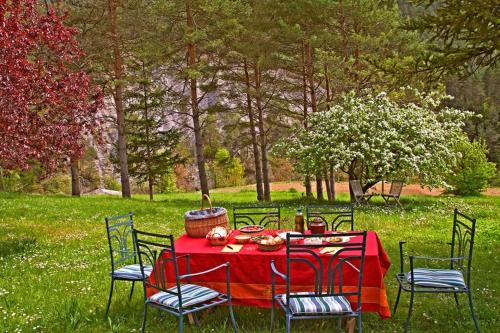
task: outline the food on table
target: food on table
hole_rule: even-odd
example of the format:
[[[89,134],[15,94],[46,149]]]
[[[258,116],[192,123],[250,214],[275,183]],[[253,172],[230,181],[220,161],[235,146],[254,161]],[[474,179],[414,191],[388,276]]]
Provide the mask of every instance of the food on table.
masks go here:
[[[237,243],[242,244],[248,243],[252,237],[249,235],[245,235],[241,234],[243,235],[238,235],[234,237]]]
[[[290,231],[288,232],[283,232],[278,235],[285,243],[286,239],[286,235],[288,234],[293,235],[303,235],[299,232],[294,231]],[[292,243],[296,243],[301,242],[299,241],[303,239],[303,237],[293,237],[295,238],[291,238],[290,241]]]
[[[243,226],[239,228],[239,231],[243,233],[253,233],[260,232],[264,230],[264,227],[259,225],[246,225],[248,226]]]
[[[228,242],[229,236],[231,232],[229,229],[223,226],[216,226],[210,230],[206,236],[206,237],[210,242],[213,245],[224,245]]]
[[[334,236],[330,237],[326,237],[325,240],[326,241],[330,243],[336,243],[343,242],[343,238],[341,237],[337,237]]]
[[[322,238],[318,237],[314,237],[312,238],[305,238],[304,240],[304,244],[309,245],[321,245],[323,243]]]
[[[261,236],[253,237],[252,240],[256,243],[262,245],[278,245],[283,243],[283,240],[278,236],[275,237],[270,235],[265,235]]]

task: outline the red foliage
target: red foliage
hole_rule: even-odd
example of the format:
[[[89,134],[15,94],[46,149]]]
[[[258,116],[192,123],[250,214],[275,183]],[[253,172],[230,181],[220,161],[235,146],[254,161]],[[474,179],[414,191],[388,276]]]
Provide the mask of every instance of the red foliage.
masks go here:
[[[83,152],[83,135],[90,133],[96,126],[96,112],[102,103],[101,93],[90,86],[90,77],[78,68],[78,62],[82,54],[75,39],[76,29],[64,25],[64,17],[57,16],[52,9],[47,13],[39,11],[36,0],[0,0],[0,166],[9,169],[27,169],[33,161],[37,161],[49,172],[67,164],[70,158],[79,158]]]

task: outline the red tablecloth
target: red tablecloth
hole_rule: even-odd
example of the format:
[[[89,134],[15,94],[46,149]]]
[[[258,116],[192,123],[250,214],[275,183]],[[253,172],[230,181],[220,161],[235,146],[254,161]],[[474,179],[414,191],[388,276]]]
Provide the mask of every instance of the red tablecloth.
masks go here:
[[[193,238],[183,235],[175,243],[176,255],[190,254],[191,273],[203,271],[226,262],[230,262],[231,284],[231,293],[233,297],[233,304],[262,307],[271,307],[271,273],[270,263],[273,259],[277,267],[282,273],[286,273],[286,246],[275,252],[264,252],[257,250],[257,244],[246,244],[238,253],[221,253],[222,246],[211,246],[205,238]],[[376,233],[369,231],[367,235],[367,242],[364,273],[363,274],[361,298],[363,312],[377,312],[381,318],[388,318],[391,314],[388,304],[384,281],[384,277],[391,263]],[[208,274],[192,277],[191,282],[211,288],[226,293],[226,279],[225,270],[221,269]],[[313,281],[313,273],[308,274],[306,271],[293,281],[294,288],[298,291],[314,290]],[[356,280],[344,275],[344,287],[346,291],[356,286]],[[285,293],[285,287],[283,279],[276,278],[277,286],[276,290],[278,294]],[[180,274],[186,273],[185,260],[178,259]],[[174,282],[174,276],[171,268],[167,267],[167,280]],[[232,238],[240,232],[235,231]],[[148,290],[148,295],[155,290],[153,290]],[[229,243],[235,243],[232,239]]]

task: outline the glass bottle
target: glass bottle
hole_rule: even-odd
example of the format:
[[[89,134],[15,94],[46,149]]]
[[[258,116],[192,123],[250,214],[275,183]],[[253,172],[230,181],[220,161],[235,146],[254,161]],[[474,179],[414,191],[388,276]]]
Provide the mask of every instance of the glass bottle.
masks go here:
[[[297,232],[304,233],[305,229],[304,217],[302,213],[302,209],[298,208],[297,211],[295,218],[295,231]]]

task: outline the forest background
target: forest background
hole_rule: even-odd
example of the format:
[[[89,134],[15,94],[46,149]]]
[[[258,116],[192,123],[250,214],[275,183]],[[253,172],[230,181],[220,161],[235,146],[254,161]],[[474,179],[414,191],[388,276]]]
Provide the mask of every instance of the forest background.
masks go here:
[[[142,0],[49,1],[38,1],[40,11],[65,16],[66,25],[78,28],[77,42],[84,53],[78,65],[103,92],[104,102],[98,113],[99,129],[85,136],[84,156],[66,161],[65,167],[50,171],[43,163],[32,161],[28,169],[0,169],[0,191],[12,191],[79,194],[102,189],[121,191],[124,198],[136,193],[159,193],[199,190],[207,194],[211,188],[256,184],[258,200],[270,200],[270,182],[299,180],[305,182],[307,195],[312,195],[311,182],[316,182],[317,198],[323,198],[322,181],[329,199],[335,180],[345,180],[347,175],[340,171],[304,179],[294,168],[293,162],[272,150],[275,144],[289,134],[292,127],[299,125],[307,129],[309,115],[337,105],[345,93],[394,92],[408,86],[429,92],[441,90],[455,97],[448,106],[482,115],[468,120],[465,130],[470,140],[484,142],[488,160],[500,165],[499,112],[498,30],[492,20],[498,12],[489,1],[465,1],[461,6],[462,12],[454,10],[455,1],[381,1],[369,0],[353,1],[299,0],[295,1],[201,0],[148,1]],[[479,33],[471,49],[465,30]],[[495,186],[500,184],[499,171],[490,183]]]

